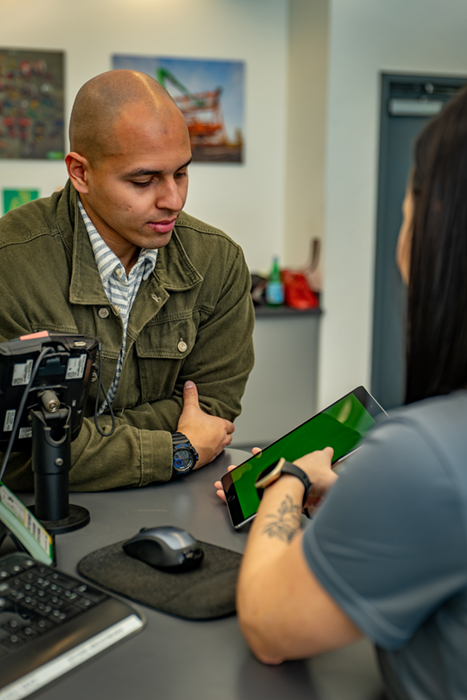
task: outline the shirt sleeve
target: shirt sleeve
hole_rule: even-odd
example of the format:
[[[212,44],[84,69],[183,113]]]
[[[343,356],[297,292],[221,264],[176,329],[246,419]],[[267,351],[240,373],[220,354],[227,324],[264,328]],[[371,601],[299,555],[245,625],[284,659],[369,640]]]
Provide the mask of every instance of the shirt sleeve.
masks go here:
[[[326,590],[362,631],[379,646],[388,650],[401,648],[423,622],[448,598],[466,585],[466,541],[459,499],[448,457],[431,440],[429,434],[405,419],[388,420],[372,432],[359,451],[348,460],[346,468],[305,533],[303,543],[305,557],[314,574]]]

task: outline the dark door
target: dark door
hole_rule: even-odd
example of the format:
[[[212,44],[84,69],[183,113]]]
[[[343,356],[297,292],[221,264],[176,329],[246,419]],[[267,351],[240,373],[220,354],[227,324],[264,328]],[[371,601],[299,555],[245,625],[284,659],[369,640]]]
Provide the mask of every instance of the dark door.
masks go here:
[[[402,404],[404,399],[405,329],[406,291],[395,262],[397,240],[402,218],[401,208],[411,164],[413,144],[417,136],[429,119],[440,111],[447,102],[467,83],[467,79],[418,76],[382,75],[380,147],[374,309],[372,375],[372,393],[386,410]]]

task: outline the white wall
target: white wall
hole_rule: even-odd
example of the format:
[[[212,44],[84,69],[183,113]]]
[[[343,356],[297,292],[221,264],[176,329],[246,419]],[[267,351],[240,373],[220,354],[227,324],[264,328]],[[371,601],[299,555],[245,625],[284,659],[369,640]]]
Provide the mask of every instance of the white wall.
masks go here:
[[[328,42],[329,0],[290,0],[289,60],[288,69],[288,102],[286,156],[285,216],[284,237],[284,264],[302,269],[309,260],[311,238],[323,238],[324,230],[325,198],[325,142],[328,63]]]
[[[324,314],[322,325],[320,357],[320,384],[319,405],[324,406],[358,384],[370,385],[376,215],[380,93],[380,71],[467,76],[467,6],[464,0],[330,0],[328,109],[327,120],[326,235]]]
[[[241,244],[252,269],[267,269],[273,254],[282,255],[284,215],[286,88],[288,38],[288,0],[20,0],[1,0],[0,48],[28,48],[65,51],[66,99],[66,122],[76,93],[86,80],[111,68],[112,53],[239,60],[246,61],[246,162],[242,165],[193,164],[190,169],[190,191],[186,208],[188,212],[223,229]],[[0,161],[0,187],[38,189],[43,197],[65,182],[66,172],[63,163],[40,161]]]

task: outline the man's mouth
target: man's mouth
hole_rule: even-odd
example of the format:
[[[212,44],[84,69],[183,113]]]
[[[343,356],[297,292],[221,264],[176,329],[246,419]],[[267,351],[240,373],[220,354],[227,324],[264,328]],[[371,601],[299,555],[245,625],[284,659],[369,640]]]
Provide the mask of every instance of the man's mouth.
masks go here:
[[[167,233],[173,230],[176,220],[176,218],[169,220],[165,220],[154,222],[148,222],[149,227],[156,232],[162,234]]]

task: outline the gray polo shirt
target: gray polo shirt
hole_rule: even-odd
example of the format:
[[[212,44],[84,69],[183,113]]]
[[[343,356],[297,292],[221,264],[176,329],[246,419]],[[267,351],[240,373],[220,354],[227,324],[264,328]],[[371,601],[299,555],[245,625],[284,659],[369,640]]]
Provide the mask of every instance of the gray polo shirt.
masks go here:
[[[467,392],[460,391],[445,397],[437,397],[399,410],[372,431],[360,450],[348,460],[346,468],[305,533],[303,547],[308,564],[322,585],[363,632],[375,642],[384,677],[394,700],[465,700],[467,696]]]

